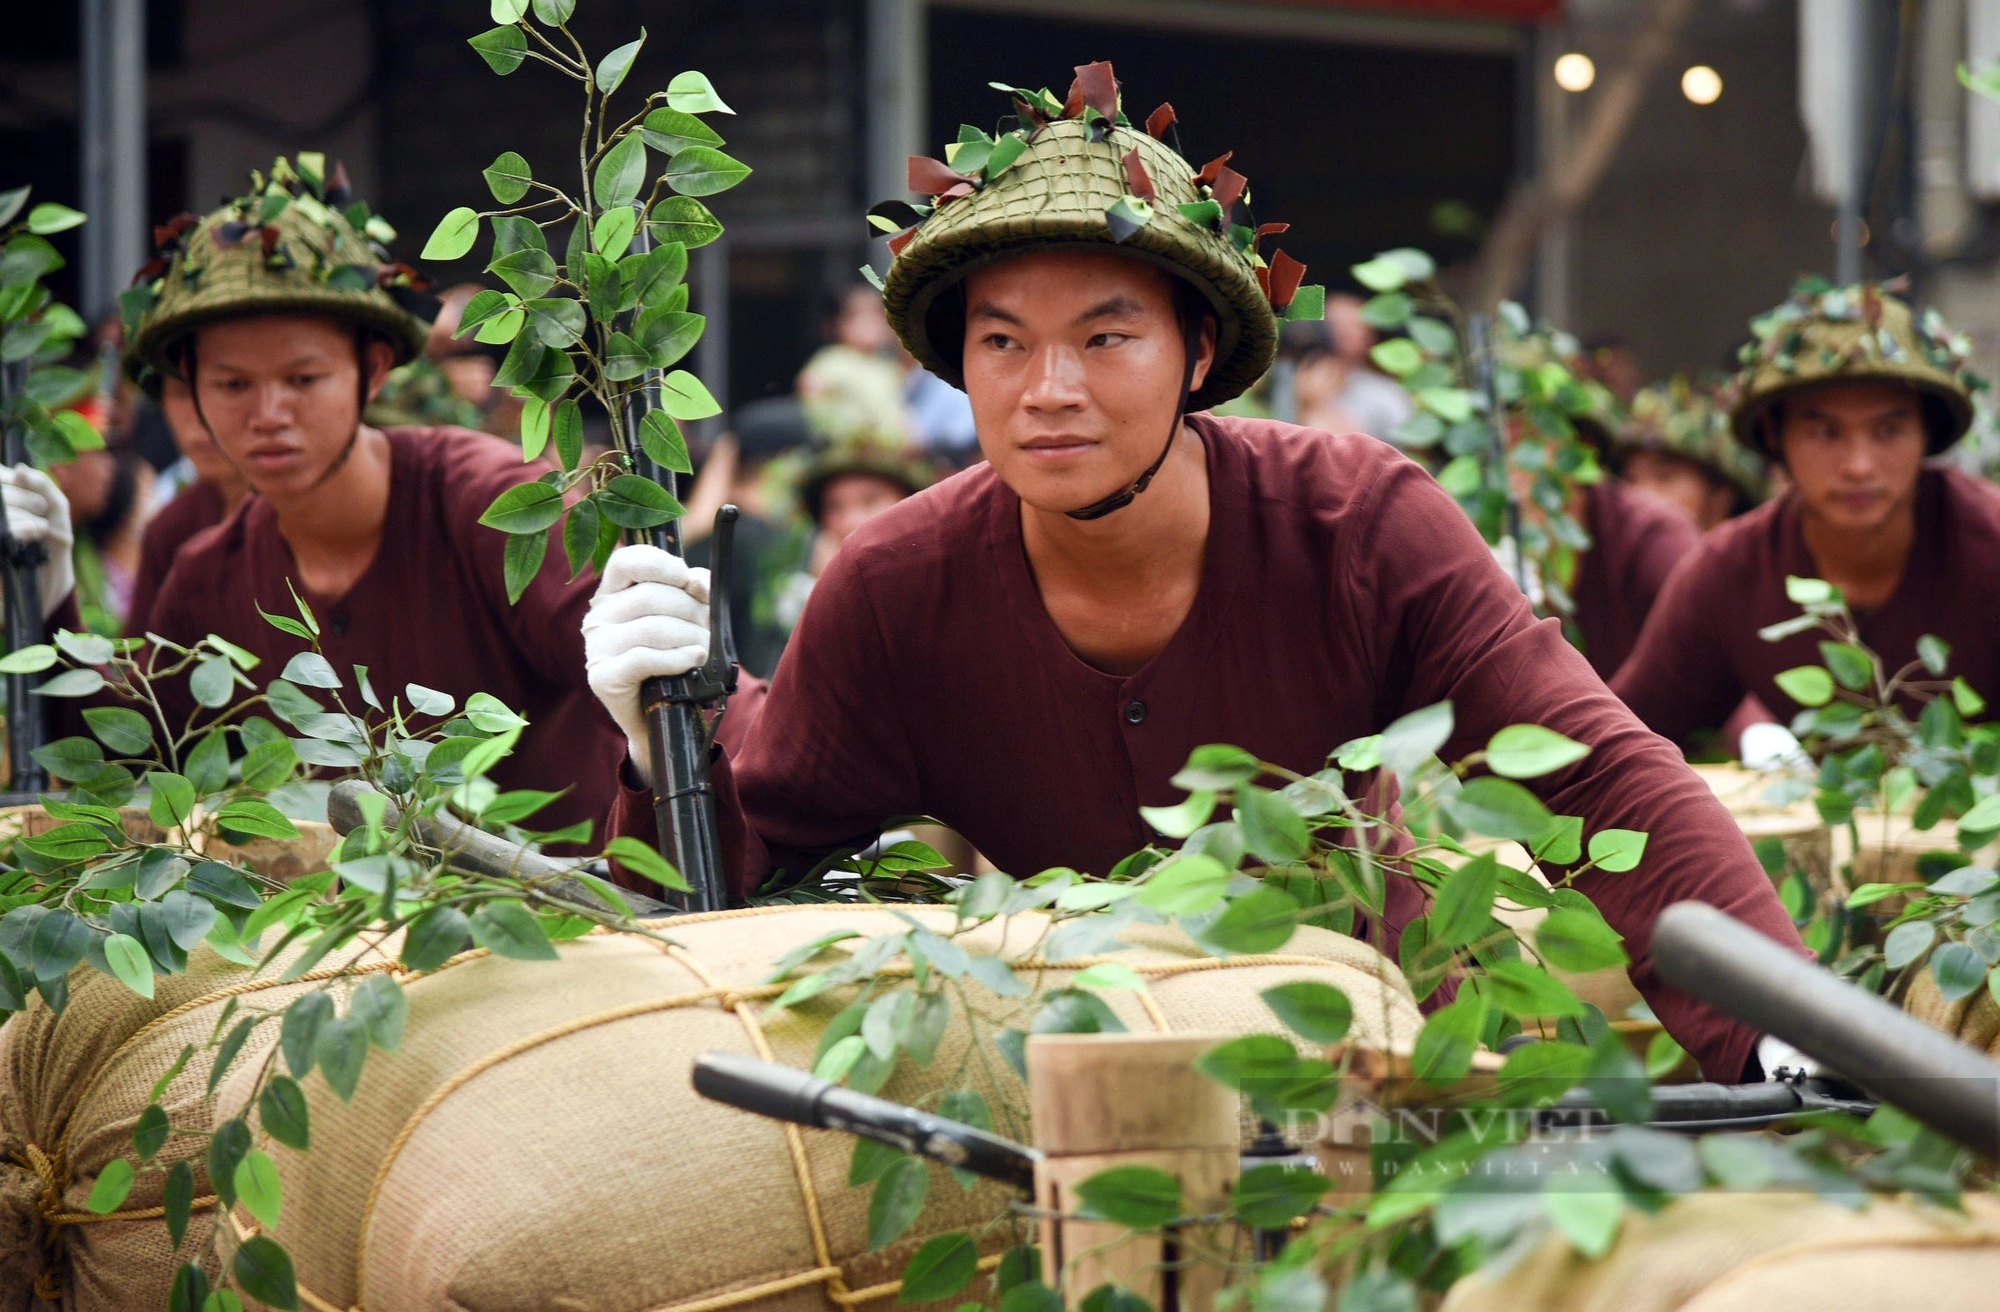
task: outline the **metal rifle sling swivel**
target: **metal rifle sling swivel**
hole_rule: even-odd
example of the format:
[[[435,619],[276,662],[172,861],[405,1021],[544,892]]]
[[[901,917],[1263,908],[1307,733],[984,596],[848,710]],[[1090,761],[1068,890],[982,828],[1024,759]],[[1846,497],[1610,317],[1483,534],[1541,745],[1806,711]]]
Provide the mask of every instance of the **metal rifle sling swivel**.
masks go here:
[[[740,512],[735,505],[725,505],[718,511],[713,529],[708,660],[700,667],[684,675],[646,680],[640,698],[649,723],[650,751],[654,765],[656,825],[667,856],[689,885],[690,892],[669,894],[669,900],[682,910],[699,912],[724,909],[727,898],[709,757],[712,740],[704,713],[723,704],[736,687],[737,669],[730,606],[734,528]]]

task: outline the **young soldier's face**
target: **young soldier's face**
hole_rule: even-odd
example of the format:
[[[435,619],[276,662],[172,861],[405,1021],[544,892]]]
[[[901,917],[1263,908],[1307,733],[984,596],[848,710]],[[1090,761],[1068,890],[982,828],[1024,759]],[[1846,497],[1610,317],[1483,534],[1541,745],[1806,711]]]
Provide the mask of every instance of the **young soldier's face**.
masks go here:
[[[1628,483],[1674,504],[1688,513],[1704,531],[1727,519],[1734,502],[1734,489],[1712,475],[1697,462],[1671,452],[1636,449],[1625,457],[1623,476]]]
[[[200,328],[196,344],[195,392],[217,444],[254,490],[277,499],[314,489],[345,455],[360,421],[360,364],[353,328],[332,319],[313,315],[265,315],[229,321]],[[388,344],[372,340],[367,348],[369,397],[378,391],[393,359]]]
[[[1784,399],[1779,430],[1779,448],[1804,513],[1839,531],[1861,533],[1877,532],[1913,503],[1916,485],[1928,444],[1919,394],[1910,388],[1891,382],[1855,382],[1817,387]]]
[[[1128,486],[1157,458],[1171,431],[1181,396],[1186,350],[1169,274],[1136,259],[1114,253],[1077,249],[1017,255],[969,276],[963,367],[982,451],[1000,478],[1029,505],[1054,514],[1083,508]],[[1203,333],[1193,384],[1199,387],[1213,358],[1213,323]]]
[[[178,449],[189,461],[202,481],[219,483],[240,481],[240,475],[222,454],[204,426],[194,404],[192,393],[186,382],[178,378],[167,377],[162,380],[160,406]]]

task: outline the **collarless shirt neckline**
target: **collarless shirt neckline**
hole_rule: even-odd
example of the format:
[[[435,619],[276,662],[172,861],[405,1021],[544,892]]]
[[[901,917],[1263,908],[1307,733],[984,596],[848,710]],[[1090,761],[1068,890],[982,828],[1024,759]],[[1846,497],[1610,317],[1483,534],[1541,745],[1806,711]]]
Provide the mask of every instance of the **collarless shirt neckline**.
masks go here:
[[[1043,602],[1022,534],[1020,498],[996,475],[987,533],[1007,607],[1022,619],[1023,636],[1043,668],[1053,677],[1124,695],[1176,677],[1188,662],[1203,656],[1215,639],[1242,543],[1234,525],[1224,525],[1221,505],[1239,500],[1244,476],[1229,438],[1206,424],[1206,416],[1190,415],[1186,421],[1204,445],[1207,461],[1210,522],[1198,592],[1186,616],[1159,652],[1130,675],[1116,675],[1089,664],[1068,645]]]

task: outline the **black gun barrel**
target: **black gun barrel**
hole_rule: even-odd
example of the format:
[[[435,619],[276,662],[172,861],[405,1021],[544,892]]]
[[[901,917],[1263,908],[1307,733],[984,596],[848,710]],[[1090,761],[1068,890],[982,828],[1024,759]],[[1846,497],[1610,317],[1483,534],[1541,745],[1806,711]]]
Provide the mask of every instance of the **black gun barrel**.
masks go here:
[[[1874,1096],[1982,1155],[1993,1157],[2000,1148],[2000,1067],[1977,1051],[1923,1024],[1883,999],[1841,979],[1710,905],[1681,901],[1661,913],[1651,943],[1652,962],[1666,982],[1708,1002],[1755,1029],[1785,1041]]]
[[[753,1113],[814,1128],[839,1131],[876,1141],[1003,1183],[1027,1196],[1033,1193],[1035,1163],[1042,1157],[1039,1151],[960,1122],[841,1087],[798,1070],[738,1054],[711,1052],[698,1056],[693,1069],[693,1086],[701,1096]]]

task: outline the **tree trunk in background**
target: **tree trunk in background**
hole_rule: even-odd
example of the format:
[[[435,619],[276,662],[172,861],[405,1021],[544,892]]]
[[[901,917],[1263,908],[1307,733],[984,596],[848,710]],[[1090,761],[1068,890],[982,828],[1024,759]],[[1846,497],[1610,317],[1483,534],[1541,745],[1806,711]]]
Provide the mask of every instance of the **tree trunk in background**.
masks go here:
[[[1516,291],[1542,234],[1572,214],[1591,195],[1627,132],[1653,76],[1672,53],[1693,10],[1696,0],[1649,0],[1626,60],[1599,81],[1586,118],[1571,146],[1508,196],[1479,256],[1473,279],[1472,307],[1488,311]]]

